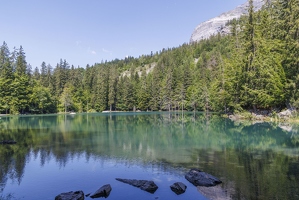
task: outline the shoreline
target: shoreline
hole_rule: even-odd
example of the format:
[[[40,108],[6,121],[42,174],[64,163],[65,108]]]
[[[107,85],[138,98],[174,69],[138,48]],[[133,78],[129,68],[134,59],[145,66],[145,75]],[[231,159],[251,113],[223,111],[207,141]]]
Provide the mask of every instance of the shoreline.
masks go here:
[[[270,122],[282,123],[280,122],[287,123],[299,123],[299,118],[297,115],[296,110],[291,110],[287,109],[289,110],[282,111],[278,113],[272,113],[263,111],[259,113],[255,113],[250,111],[246,111],[238,113],[228,114],[222,115],[223,117],[231,119],[233,121],[249,121],[259,123],[266,122]]]
[[[290,111],[292,110],[288,110],[277,113],[269,113],[269,112],[265,114],[262,113],[266,111],[263,111],[259,113],[255,113],[248,110],[247,111],[239,112],[235,113],[225,114],[218,113],[218,115],[224,118],[227,118],[233,121],[238,122],[246,121],[250,122],[259,123],[267,122],[272,123],[286,123],[299,124],[299,116],[297,116],[296,110]],[[125,113],[132,112],[136,113],[147,112],[145,113],[152,112],[162,112],[160,111],[142,111],[138,110],[134,111],[113,111],[105,110],[107,111],[97,112],[60,112],[56,113],[38,114],[21,114],[17,115],[9,114],[0,114],[0,120],[2,116],[3,117],[22,116],[39,115],[66,115],[87,114],[100,113],[104,114],[115,113]],[[193,111],[186,111],[186,110],[183,112],[195,112]],[[195,111],[197,112],[204,113],[203,111]],[[215,115],[215,112],[208,112],[210,113],[214,113]],[[178,112],[176,111],[170,111],[173,112]],[[166,112],[170,112],[168,111],[163,111]]]

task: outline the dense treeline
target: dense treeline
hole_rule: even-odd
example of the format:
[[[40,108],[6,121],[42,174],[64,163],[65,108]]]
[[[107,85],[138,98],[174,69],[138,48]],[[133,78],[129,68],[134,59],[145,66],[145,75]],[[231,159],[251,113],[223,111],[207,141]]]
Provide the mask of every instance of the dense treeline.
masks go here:
[[[54,68],[44,62],[33,70],[27,64],[22,47],[10,52],[5,41],[0,50],[0,113],[48,113],[72,110],[78,112],[113,110],[170,110],[179,109],[190,110],[233,111],[247,109],[280,109],[288,106],[299,107],[299,0],[283,0],[267,1],[261,11],[253,12],[252,0],[249,0],[248,15],[238,20],[231,21],[231,34],[227,36],[216,35],[207,40],[203,40],[197,43],[183,45],[177,48],[167,49],[137,58],[129,57],[122,60],[117,59],[110,62],[104,62],[83,68],[71,66],[65,60],[61,60]]]

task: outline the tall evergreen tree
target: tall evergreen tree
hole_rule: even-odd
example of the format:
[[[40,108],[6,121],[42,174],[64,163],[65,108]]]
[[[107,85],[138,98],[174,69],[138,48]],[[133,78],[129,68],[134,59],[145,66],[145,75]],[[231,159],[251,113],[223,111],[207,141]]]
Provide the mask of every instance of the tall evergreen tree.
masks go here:
[[[12,98],[11,92],[13,88],[12,87],[12,83],[14,78],[12,64],[10,58],[10,54],[9,49],[6,43],[4,41],[3,44],[0,48],[0,112],[4,110],[6,114],[8,113],[10,109],[10,105]]]
[[[12,63],[10,59],[10,52],[8,47],[6,43],[7,42],[3,42],[2,46],[0,48],[0,77],[5,78],[13,78],[13,70]]]
[[[116,92],[117,94],[116,86],[117,88],[118,75],[117,71],[116,66],[112,65],[109,69],[108,92],[108,103],[110,111],[112,111],[113,108],[115,108],[116,98]]]
[[[33,75],[33,78],[36,80],[40,80],[40,75],[41,77],[40,72],[38,67],[35,67]]]
[[[107,109],[108,105],[108,75],[109,75],[107,66],[103,66],[98,68],[97,81],[95,85],[95,92],[93,97],[94,101],[94,106],[97,111],[103,111]]]
[[[72,98],[72,94],[71,90],[69,86],[67,86],[63,88],[63,92],[61,94],[59,99],[61,104],[61,106],[64,110],[64,112],[68,112],[68,108],[72,105],[73,101]]]
[[[137,96],[138,104],[137,106],[139,110],[145,111],[149,109],[149,102],[151,94],[150,95],[150,90],[148,82],[148,77],[151,75],[147,76],[145,69],[143,69],[140,79],[140,87],[138,91],[137,92]]]
[[[16,63],[16,74],[19,76],[25,75],[27,71],[27,65],[25,53],[22,46],[20,46],[20,47],[17,54]]]
[[[268,108],[268,107],[278,105],[284,100],[283,93],[285,77],[281,64],[280,56],[276,52],[275,43],[265,36],[264,35],[267,31],[267,25],[270,19],[267,15],[262,15],[265,11],[254,13],[252,0],[249,1],[248,19],[243,31],[244,37],[243,36],[244,44],[244,63],[242,69],[242,76],[240,85],[242,85],[241,96],[241,104],[245,107],[253,107],[255,111],[257,107]]]
[[[49,85],[48,81],[47,80],[47,66],[45,62],[42,62],[40,69],[40,77],[41,83],[44,87],[48,87]]]

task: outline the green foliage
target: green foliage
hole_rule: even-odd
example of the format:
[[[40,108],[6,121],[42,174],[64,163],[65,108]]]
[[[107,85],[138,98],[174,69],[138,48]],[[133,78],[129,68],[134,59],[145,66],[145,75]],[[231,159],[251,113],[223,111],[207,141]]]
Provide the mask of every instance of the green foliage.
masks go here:
[[[280,106],[284,103],[285,99],[284,91],[286,78],[282,63],[282,56],[279,52],[281,42],[273,39],[272,35],[273,27],[269,26],[272,22],[271,13],[265,9],[254,14],[253,9],[252,0],[248,2],[250,3],[249,10],[249,16],[243,23],[240,34],[242,39],[239,43],[239,47],[234,54],[238,58],[236,67],[240,66],[241,71],[239,81],[237,82],[239,94],[238,95],[240,98],[238,102],[243,108],[267,108]]]
[[[175,168],[184,170],[196,167],[222,178],[224,188],[233,192],[234,196],[246,199],[295,199],[299,191],[298,174],[298,146],[299,142],[298,127],[292,127],[292,131],[286,131],[274,124],[262,123],[253,124],[249,122],[235,123],[212,114],[208,119],[201,113],[187,113],[183,115],[178,115],[174,113],[158,113],[142,115],[129,115],[117,114],[109,116],[89,114],[70,116],[64,115],[32,117],[8,117],[0,121],[1,134],[0,141],[7,139],[18,141],[17,145],[6,146],[0,145],[0,161],[2,188],[14,181],[16,185],[22,181],[30,158],[39,163],[42,169],[53,158],[59,167],[75,160],[86,162],[92,157],[102,158],[102,156],[112,157],[121,164],[125,156],[125,167],[130,162],[136,164],[136,160],[141,160],[142,165],[149,163],[150,167],[155,166],[159,167],[163,164],[162,170]],[[174,153],[179,149],[180,153]],[[234,190],[232,190],[232,181]]]
[[[15,62],[16,68],[15,70],[17,75],[20,76],[25,75],[27,71],[27,64],[24,50],[23,49],[21,45],[20,48],[17,54],[16,60]]]
[[[59,99],[60,103],[59,108],[60,108],[59,110],[61,111],[68,112],[68,108],[73,104],[72,94],[71,89],[72,91],[71,87],[68,87],[68,86],[64,88],[62,93]]]
[[[33,89],[32,93],[30,96],[30,111],[33,113],[51,113],[56,112],[56,108],[49,89],[42,86],[38,83],[35,83]]]
[[[262,10],[254,12],[252,0],[249,0],[248,16],[243,16],[238,20],[233,20],[228,23],[231,27],[231,34],[225,36],[217,35],[195,43],[182,45],[176,48],[163,49],[159,52],[143,55],[138,58],[128,57],[122,60],[116,59],[109,62],[103,62],[84,68],[70,66],[66,60],[61,60],[54,69],[44,62],[31,74],[31,68],[27,64],[23,48],[16,49],[11,54],[5,41],[0,49],[0,113],[22,113],[27,112],[40,113],[72,110],[78,112],[113,110],[131,111],[136,109],[153,111],[162,110],[196,110],[226,112],[242,111],[248,109],[261,109],[284,108],[286,103],[299,108],[299,70],[299,0],[287,1],[279,0],[267,1]]]
[[[13,83],[13,79],[6,78],[0,78],[0,111],[4,112],[6,114],[10,113],[10,109],[12,106],[12,101],[13,97],[12,95],[13,87],[12,89]]]

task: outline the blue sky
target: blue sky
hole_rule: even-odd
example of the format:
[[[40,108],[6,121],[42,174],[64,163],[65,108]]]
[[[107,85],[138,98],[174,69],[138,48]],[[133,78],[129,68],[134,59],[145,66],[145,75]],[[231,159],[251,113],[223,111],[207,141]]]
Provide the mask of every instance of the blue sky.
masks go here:
[[[148,54],[167,48],[176,47],[184,43],[188,43],[191,35],[193,31],[198,24],[236,7],[247,0],[149,0],[145,1],[139,0],[0,0],[1,9],[0,14],[0,38],[1,46],[3,41],[7,43],[11,51],[16,47],[22,46],[26,54],[26,59],[33,69],[40,66],[43,61],[55,67],[61,59],[65,59],[71,65],[84,67],[88,64],[92,65],[106,60],[110,61],[115,58],[122,59],[128,56],[137,57],[144,54]]]

